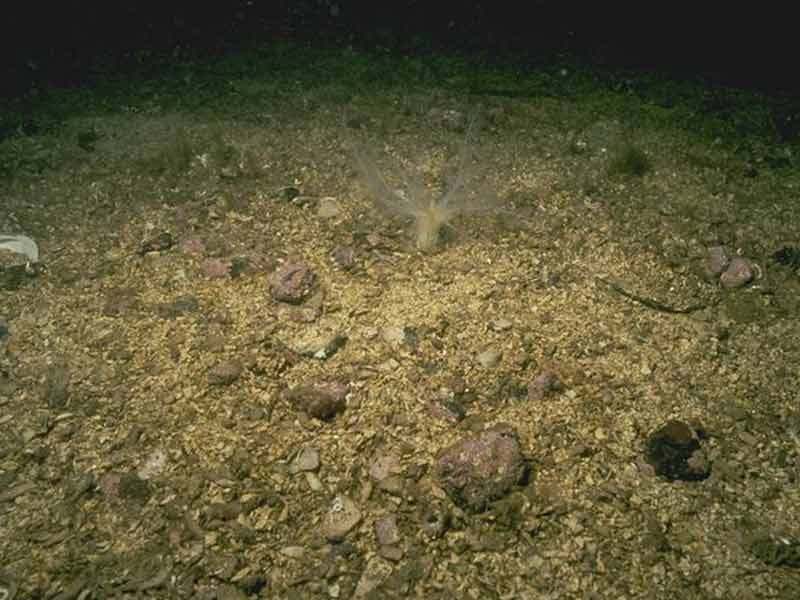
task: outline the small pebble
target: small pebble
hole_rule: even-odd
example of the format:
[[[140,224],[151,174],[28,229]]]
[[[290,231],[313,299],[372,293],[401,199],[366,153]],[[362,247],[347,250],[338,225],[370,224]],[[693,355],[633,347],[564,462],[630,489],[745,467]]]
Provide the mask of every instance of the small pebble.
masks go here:
[[[218,364],[213,368],[209,374],[209,382],[213,385],[225,386],[234,383],[240,376],[243,369],[241,363],[235,360],[229,360]]]
[[[324,197],[319,200],[317,207],[317,216],[323,219],[329,219],[337,216],[340,214],[341,210],[339,205],[335,198],[329,197]]]
[[[315,492],[320,492],[324,490],[324,486],[318,476],[313,472],[305,472],[304,474],[308,485],[311,490]]]
[[[315,471],[319,466],[319,454],[316,448],[306,447],[301,449],[291,464],[299,471]]]
[[[292,304],[300,304],[312,293],[317,284],[317,276],[311,269],[301,262],[287,262],[269,277],[270,294],[275,300]]]
[[[400,538],[397,523],[396,515],[390,515],[379,519],[375,523],[375,532],[377,541],[381,545],[393,545],[398,543]]]
[[[543,399],[553,392],[560,388],[560,384],[555,374],[549,371],[545,371],[537,376],[528,386],[527,391],[528,400],[533,401],[539,401]]]
[[[508,331],[512,326],[512,322],[506,319],[501,318],[497,319],[494,319],[489,322],[489,327],[494,331],[499,332]]]
[[[336,496],[328,511],[323,518],[322,529],[324,535],[328,541],[335,542],[340,541],[354,528],[358,525],[361,520],[361,511],[352,499],[348,495],[341,494]]]
[[[479,363],[482,367],[487,369],[496,367],[499,363],[502,357],[502,353],[498,351],[489,349],[483,352],[478,355],[477,359]]]
[[[202,262],[202,270],[206,276],[213,279],[224,278],[231,275],[232,265],[230,262],[217,258],[209,258]]]
[[[302,558],[305,553],[304,547],[300,546],[287,546],[279,550],[283,555],[294,559],[298,559]]]
[[[377,482],[383,481],[390,476],[400,473],[402,469],[399,459],[395,456],[391,454],[378,454],[373,460],[370,466],[369,471],[370,477]]]

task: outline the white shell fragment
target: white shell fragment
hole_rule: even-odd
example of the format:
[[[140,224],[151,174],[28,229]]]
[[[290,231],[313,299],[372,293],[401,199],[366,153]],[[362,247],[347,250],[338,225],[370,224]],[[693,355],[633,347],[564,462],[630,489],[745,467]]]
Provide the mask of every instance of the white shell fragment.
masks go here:
[[[39,261],[39,252],[38,247],[34,240],[24,235],[14,235],[0,234],[0,249],[5,249],[26,256],[28,262],[35,263]]]

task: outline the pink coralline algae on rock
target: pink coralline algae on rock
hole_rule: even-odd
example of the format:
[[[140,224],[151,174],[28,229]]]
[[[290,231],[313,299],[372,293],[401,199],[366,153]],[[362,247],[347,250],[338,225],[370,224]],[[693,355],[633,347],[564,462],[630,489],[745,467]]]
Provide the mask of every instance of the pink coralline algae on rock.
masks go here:
[[[743,287],[752,281],[753,277],[753,271],[750,262],[745,258],[737,256],[732,259],[724,272],[720,276],[720,282],[722,286],[729,289]]]
[[[182,253],[192,255],[203,255],[206,249],[205,244],[199,239],[195,238],[191,238],[184,241],[180,244],[180,249]]]
[[[349,271],[355,266],[355,250],[350,246],[337,246],[333,251],[331,257],[335,265],[342,270]]]
[[[525,478],[527,471],[527,465],[522,453],[516,432],[511,427],[502,425],[457,442],[442,451],[436,460],[434,472],[440,484],[454,502],[461,507],[474,511],[484,510],[490,502],[507,494],[513,486],[521,483]]]
[[[299,262],[287,262],[270,276],[269,282],[271,295],[276,300],[292,304],[300,304],[312,293],[316,285],[317,275],[305,265]]]
[[[203,272],[210,278],[221,278],[228,277],[231,273],[231,263],[218,258],[209,258],[204,261],[202,265]]]
[[[560,389],[561,385],[556,375],[550,371],[545,371],[537,376],[527,387],[527,396],[529,400],[534,401],[542,400],[550,394]]]
[[[379,519],[374,523],[376,538],[380,545],[388,545],[397,544],[400,540],[399,530],[397,524],[397,519],[395,515],[389,515]]]

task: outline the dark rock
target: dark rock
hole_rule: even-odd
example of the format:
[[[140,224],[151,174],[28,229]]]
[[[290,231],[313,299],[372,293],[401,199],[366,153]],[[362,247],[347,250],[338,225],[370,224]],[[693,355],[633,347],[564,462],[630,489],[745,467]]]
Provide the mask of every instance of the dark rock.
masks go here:
[[[688,424],[673,419],[649,436],[646,445],[646,460],[654,469],[657,475],[669,480],[698,481],[706,479],[710,474],[710,466],[701,448],[698,435]]]
[[[51,367],[48,371],[46,377],[43,390],[43,396],[46,403],[49,408],[64,408],[68,402],[69,394],[70,374],[68,369],[64,366],[57,365]]]
[[[235,501],[230,502],[213,502],[204,510],[205,516],[208,521],[219,520],[224,521],[235,520],[243,511],[242,503]]]
[[[337,246],[333,251],[331,257],[335,265],[342,270],[348,271],[352,269],[355,263],[355,253],[353,248],[349,246]]]
[[[230,266],[229,273],[231,277],[236,278],[243,274],[251,271],[254,269],[249,258],[242,256],[234,257],[229,261]]]
[[[144,241],[141,245],[139,250],[139,254],[142,255],[153,252],[158,252],[167,250],[173,246],[174,242],[172,235],[168,232],[163,232],[155,236]]]
[[[322,420],[329,420],[346,408],[346,397],[349,392],[349,387],[344,384],[336,383],[325,385],[311,385],[299,386],[286,392],[286,398],[294,407],[304,412],[310,416]]]
[[[503,496],[511,490],[513,486],[522,482],[527,474],[527,465],[522,453],[516,432],[508,426],[499,426],[458,442],[443,450],[438,457],[434,466],[434,472],[442,487],[457,505],[468,510],[479,511],[485,509],[488,503]]]
[[[70,502],[74,502],[85,494],[89,493],[96,488],[96,482],[94,476],[90,473],[88,473],[70,482],[65,490],[66,495]]]
[[[102,312],[106,316],[115,317],[134,310],[138,307],[137,291],[132,288],[123,288],[111,291],[108,295]]]
[[[748,548],[755,557],[762,562],[771,567],[779,567],[800,569],[800,540],[782,536],[778,537],[764,532],[759,532],[753,535],[753,539],[749,541]]]
[[[199,300],[194,296],[186,295],[177,298],[169,303],[159,305],[157,309],[159,316],[166,319],[173,319],[185,314],[197,312],[199,309]]]
[[[141,504],[145,504],[152,494],[149,484],[134,473],[123,473],[119,483],[119,494],[121,498],[133,500]]]
[[[269,579],[263,575],[253,574],[255,575],[247,575],[240,580],[238,584],[241,590],[245,593],[252,596],[256,595],[269,586]]]
[[[17,391],[18,387],[17,383],[13,381],[10,374],[3,371],[0,366],[0,397],[5,396],[9,397]],[[0,451],[0,455],[2,454]]]
[[[289,261],[271,275],[269,281],[271,295],[276,300],[292,304],[298,304],[304,301],[314,290],[317,280],[317,275],[305,265],[299,262]]]
[[[800,247],[792,246],[787,245],[779,249],[779,250],[772,254],[772,259],[778,264],[792,268],[800,268]]]
[[[358,553],[357,549],[351,544],[347,542],[341,542],[330,546],[328,556],[328,560],[334,561],[339,558],[343,558],[346,559],[352,557]]]
[[[230,584],[222,584],[216,591],[216,600],[247,600],[247,596],[237,588]]]
[[[546,371],[537,376],[527,387],[527,398],[531,401],[540,401],[553,392],[557,391],[562,387],[554,372]]]
[[[454,400],[447,400],[443,401],[436,401],[429,403],[427,408],[429,415],[436,419],[445,421],[454,424],[459,422],[465,418],[466,414],[466,410],[462,404]]]
[[[240,362],[236,360],[229,360],[218,364],[213,368],[209,374],[209,382],[213,385],[229,385],[236,381],[241,375],[243,368]]]
[[[145,505],[152,493],[148,482],[142,479],[135,472],[126,472],[122,473],[114,472],[109,472],[101,477],[98,482],[98,487],[109,500],[116,502],[131,500],[141,505]]]
[[[428,538],[437,539],[443,535],[447,530],[450,524],[450,515],[446,508],[438,503],[431,503],[423,505],[421,509],[418,518],[422,531]]]
[[[301,195],[301,191],[295,187],[289,186],[281,189],[281,195],[284,200],[291,202],[296,198]]]
[[[0,265],[0,290],[7,290],[11,291],[16,290],[36,277],[45,271],[46,267],[41,263],[27,262],[24,264],[19,264],[6,266]]]

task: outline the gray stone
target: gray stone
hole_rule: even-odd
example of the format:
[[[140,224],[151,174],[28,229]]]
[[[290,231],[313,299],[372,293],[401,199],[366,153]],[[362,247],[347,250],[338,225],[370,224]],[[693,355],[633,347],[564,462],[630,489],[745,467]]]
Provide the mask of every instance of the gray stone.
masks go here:
[[[317,216],[323,219],[329,219],[338,216],[342,210],[335,198],[329,197],[324,197],[319,200],[317,207]]]
[[[378,557],[374,557],[369,560],[365,569],[360,578],[355,591],[353,597],[357,599],[368,597],[377,588],[391,575],[393,567]]]
[[[512,326],[512,322],[507,319],[501,318],[496,319],[492,319],[489,323],[489,327],[494,331],[499,332],[503,332],[509,330]]]
[[[399,474],[402,470],[400,462],[398,458],[391,454],[377,454],[371,464],[369,470],[370,477],[374,480],[378,482],[382,481],[392,475]]]
[[[361,511],[352,499],[348,495],[340,494],[335,499],[323,519],[322,527],[323,533],[327,540],[333,542],[340,541],[354,528],[358,525],[361,520]]]
[[[341,347],[346,343],[347,337],[337,330],[331,329],[323,324],[309,329],[297,338],[288,341],[287,344],[293,351],[302,356],[325,360],[334,354]]]
[[[293,467],[298,471],[314,471],[318,468],[320,463],[319,458],[319,453],[316,448],[306,447],[301,449],[292,462],[292,466],[289,470]]]
[[[502,353],[498,351],[490,349],[487,349],[478,355],[477,359],[480,365],[484,368],[492,368],[496,367],[499,363],[502,357]]]

